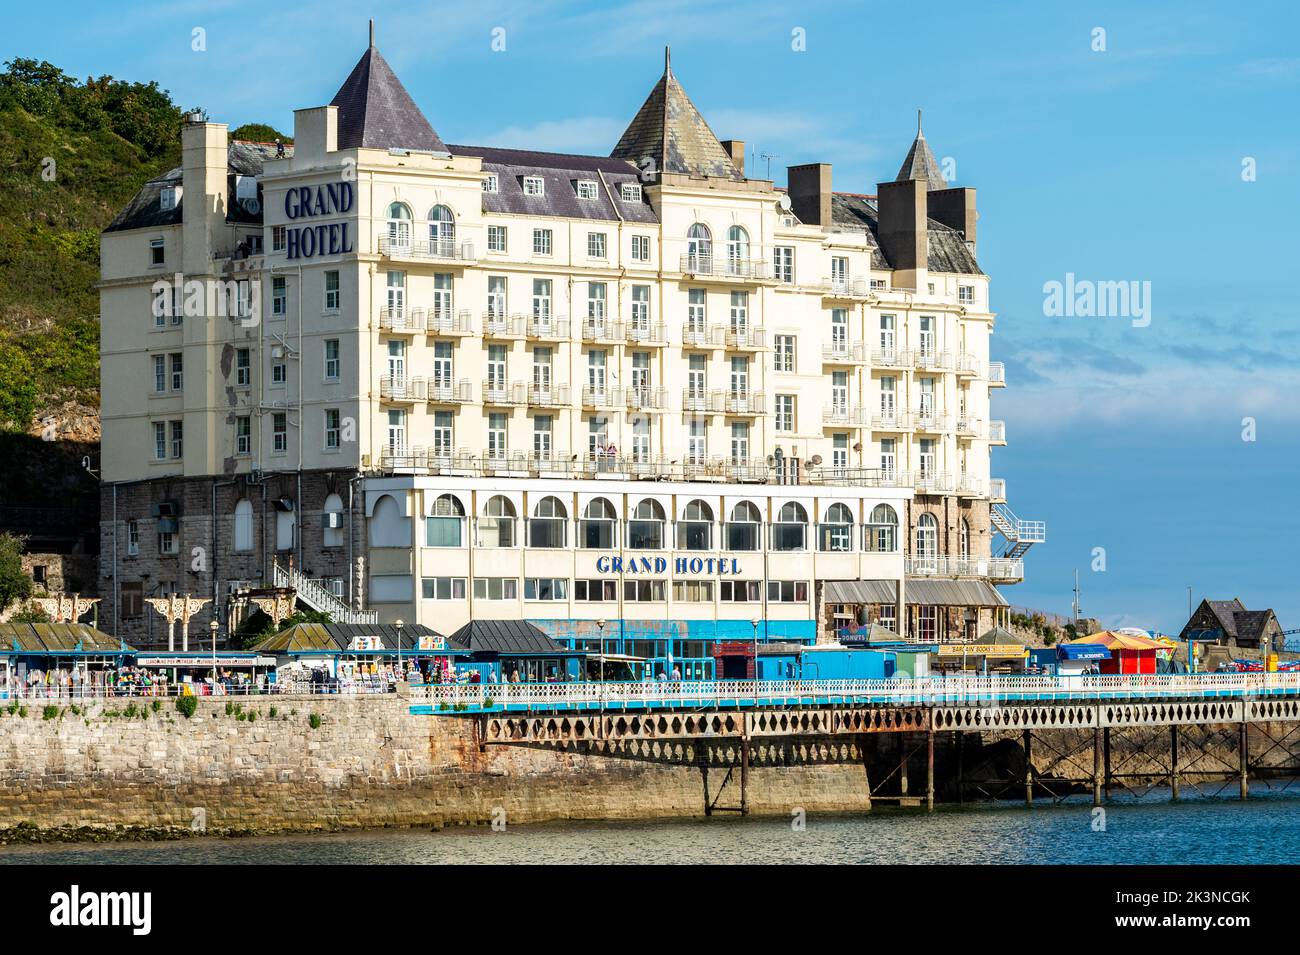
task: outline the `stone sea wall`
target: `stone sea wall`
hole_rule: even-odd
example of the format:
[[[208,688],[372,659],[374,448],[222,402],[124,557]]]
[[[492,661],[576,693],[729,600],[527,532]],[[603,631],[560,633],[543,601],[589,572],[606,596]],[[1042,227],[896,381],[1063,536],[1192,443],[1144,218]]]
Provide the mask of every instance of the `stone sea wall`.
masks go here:
[[[71,708],[64,702],[49,719],[41,702],[28,702],[26,716],[0,708],[0,828],[26,824],[43,828],[91,826],[188,827],[200,817],[208,829],[258,831],[385,826],[487,824],[502,811],[507,824],[563,819],[642,818],[701,815],[705,788],[698,769],[512,747],[478,747],[473,718],[410,716],[406,702],[393,697],[243,700],[240,712],[227,712],[227,700],[200,699],[192,719],[178,712],[174,701],[117,700]],[[853,811],[869,807],[864,768],[860,764],[751,769],[749,791],[751,812],[788,815],[797,806],[810,812]],[[734,783],[724,790],[718,805],[737,806],[740,792]],[[725,772],[709,774],[709,789],[715,796]]]

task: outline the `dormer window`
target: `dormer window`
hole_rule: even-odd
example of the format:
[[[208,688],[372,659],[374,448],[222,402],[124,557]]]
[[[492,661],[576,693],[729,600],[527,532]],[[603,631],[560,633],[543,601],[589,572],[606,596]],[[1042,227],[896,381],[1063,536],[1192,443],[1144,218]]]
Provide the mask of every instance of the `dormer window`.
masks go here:
[[[586,200],[595,200],[598,196],[598,189],[596,181],[586,180],[579,180],[575,182],[575,187],[578,198]]]
[[[640,202],[642,199],[642,191],[639,183],[623,183],[620,187],[620,198],[626,202]]]
[[[482,180],[482,191],[485,193],[498,193],[499,189],[498,178],[496,174],[489,174]]]
[[[545,182],[542,177],[534,176],[523,177],[523,191],[526,196],[543,196],[545,193]]]
[[[169,186],[163,188],[160,193],[160,207],[161,211],[170,211],[176,208],[178,204],[182,189],[178,186]]]

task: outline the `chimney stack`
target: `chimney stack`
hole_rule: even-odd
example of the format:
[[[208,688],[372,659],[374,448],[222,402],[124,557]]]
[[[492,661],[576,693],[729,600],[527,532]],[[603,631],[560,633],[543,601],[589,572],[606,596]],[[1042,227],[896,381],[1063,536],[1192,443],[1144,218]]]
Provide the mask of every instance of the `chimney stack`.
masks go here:
[[[884,255],[897,274],[894,284],[903,288],[918,288],[922,277],[919,273],[928,268],[927,199],[927,181],[919,178],[878,184],[878,224],[877,237]]]
[[[721,142],[721,146],[729,155],[733,163],[743,177],[745,174],[745,141],[729,139]]]
[[[826,163],[813,163],[788,167],[788,191],[791,201],[793,213],[804,223],[830,227],[832,216],[831,206],[832,188],[831,164]]]
[[[978,216],[976,209],[976,189],[967,187],[958,187],[941,190],[931,191],[927,194],[928,213],[929,217],[961,232],[966,243],[974,255],[976,240],[976,224]]]
[[[331,105],[294,110],[294,157],[307,163],[319,163],[325,161],[328,154],[338,150],[338,107]]]
[[[207,122],[191,114],[182,130],[182,242],[183,246],[182,269],[187,275],[209,275],[213,272],[212,260],[226,234],[226,219],[229,199],[228,166],[228,128],[226,124]]]

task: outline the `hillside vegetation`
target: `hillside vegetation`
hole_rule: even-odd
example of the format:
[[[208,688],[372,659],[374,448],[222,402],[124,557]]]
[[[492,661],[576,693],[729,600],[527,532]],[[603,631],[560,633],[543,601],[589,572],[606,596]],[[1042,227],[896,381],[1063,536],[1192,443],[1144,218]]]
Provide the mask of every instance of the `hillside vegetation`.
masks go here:
[[[130,83],[105,76],[78,81],[47,62],[19,58],[7,63],[0,77],[0,431],[33,431],[33,418],[71,404],[98,409],[98,235],[146,180],[180,163],[179,132],[183,112],[156,83]]]

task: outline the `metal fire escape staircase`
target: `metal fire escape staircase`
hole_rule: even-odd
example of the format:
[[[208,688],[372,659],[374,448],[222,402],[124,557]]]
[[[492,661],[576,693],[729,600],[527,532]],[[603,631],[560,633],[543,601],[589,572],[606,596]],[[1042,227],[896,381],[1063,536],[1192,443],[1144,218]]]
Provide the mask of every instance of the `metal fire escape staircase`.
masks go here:
[[[327,589],[320,581],[305,577],[295,569],[282,567],[277,562],[274,566],[274,583],[276,587],[293,589],[298,599],[312,609],[329,614],[332,620],[337,623],[354,624],[377,624],[379,614],[374,610],[353,610]]]
[[[1001,535],[1007,544],[1001,557],[1011,559],[1022,558],[1033,544],[1045,542],[1045,522],[1020,520],[1004,503],[994,503],[990,509],[990,517],[995,531]]]

